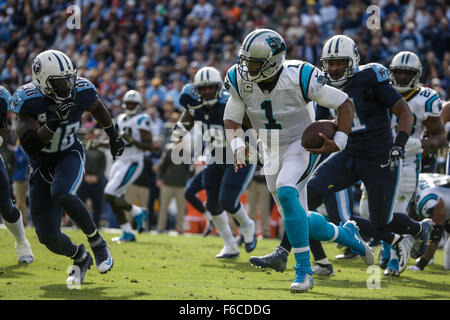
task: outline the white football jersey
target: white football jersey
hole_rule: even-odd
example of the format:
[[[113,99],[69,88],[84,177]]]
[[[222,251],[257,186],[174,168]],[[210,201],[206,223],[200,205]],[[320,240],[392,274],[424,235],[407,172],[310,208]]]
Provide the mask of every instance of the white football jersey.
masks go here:
[[[442,174],[421,173],[419,176],[419,181],[416,193],[416,198],[415,200],[417,212],[420,218],[428,218],[431,213],[433,208],[436,206],[440,199],[444,200],[446,215],[446,220],[450,219],[450,176]]]
[[[261,90],[258,84],[243,80],[237,70],[238,66],[234,65],[229,69],[225,78],[225,87],[231,95],[226,107],[224,118],[240,124],[246,111],[254,129],[258,131],[260,138],[269,146],[273,143],[286,145],[301,138],[304,131],[315,119],[315,111],[310,101],[317,101],[320,105],[332,108],[338,108],[348,97],[346,93],[325,84],[325,78],[322,71],[306,62],[298,60],[286,60],[276,85],[270,92]],[[270,141],[274,129],[279,136],[279,141]],[[268,135],[264,140],[264,133]]]
[[[117,117],[116,122],[119,128],[119,135],[125,132],[129,132],[134,140],[141,142],[141,135],[139,130],[143,130],[151,132],[151,118],[146,112],[142,112],[132,116],[128,116],[125,112],[121,114]],[[144,154],[144,150],[138,148],[134,145],[127,142],[125,142],[126,146],[123,153],[120,157],[122,159],[138,159],[143,158]]]
[[[420,86],[405,97],[404,97],[407,102],[410,109],[413,114],[414,119],[412,132],[410,136],[413,138],[422,139],[424,134],[425,128],[424,121],[431,117],[440,117],[442,107],[442,103],[437,92],[430,88],[422,87]],[[411,160],[415,161],[417,152],[406,152],[405,161]],[[392,124],[394,136],[396,135],[398,122],[397,116],[393,115]]]

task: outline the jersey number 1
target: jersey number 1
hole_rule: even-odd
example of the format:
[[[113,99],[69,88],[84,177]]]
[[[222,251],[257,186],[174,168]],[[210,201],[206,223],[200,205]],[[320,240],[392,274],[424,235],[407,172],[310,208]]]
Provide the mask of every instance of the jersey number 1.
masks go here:
[[[273,118],[273,114],[271,101],[267,100],[266,100],[262,102],[261,107],[265,112],[265,115],[269,122],[265,123],[265,128],[268,129],[282,129],[281,125],[277,123],[275,119]]]

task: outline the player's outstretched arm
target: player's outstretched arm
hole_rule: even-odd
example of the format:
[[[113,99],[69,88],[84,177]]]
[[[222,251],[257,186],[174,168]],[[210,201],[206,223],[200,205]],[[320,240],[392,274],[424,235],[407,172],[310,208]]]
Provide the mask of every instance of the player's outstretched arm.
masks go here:
[[[98,98],[88,109],[88,110],[105,131],[109,137],[109,145],[114,161],[117,156],[119,156],[122,154],[125,146],[123,139],[119,137],[116,126],[115,127],[110,114],[108,110],[104,104]]]
[[[428,133],[428,137],[421,141],[422,148],[425,150],[429,150],[438,149],[446,146],[447,142],[445,130],[444,126],[440,117],[429,117],[424,123]]]

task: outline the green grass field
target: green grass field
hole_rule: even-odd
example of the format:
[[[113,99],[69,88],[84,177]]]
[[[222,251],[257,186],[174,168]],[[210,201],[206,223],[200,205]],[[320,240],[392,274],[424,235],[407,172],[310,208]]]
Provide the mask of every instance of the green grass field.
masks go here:
[[[450,273],[444,270],[442,250],[437,251],[434,264],[427,267],[426,271],[417,273],[407,270],[398,278],[384,277],[380,268],[380,289],[367,289],[367,279],[377,274],[370,274],[361,259],[341,261],[333,258],[340,252],[335,243],[325,243],[325,249],[334,267],[336,275],[332,277],[314,277],[315,287],[310,293],[293,295],[289,291],[289,287],[294,277],[294,258],[290,254],[287,270],[283,273],[255,268],[248,261],[250,256],[266,254],[279,244],[277,239],[265,239],[259,242],[254,252],[248,254],[242,246],[240,257],[227,262],[214,257],[222,249],[222,240],[218,237],[153,235],[144,233],[137,236],[139,242],[116,244],[109,240],[118,234],[102,232],[109,244],[115,263],[113,269],[105,275],[100,275],[94,265],[87,274],[81,289],[68,289],[65,282],[67,275],[66,269],[71,263],[70,259],[53,254],[39,242],[33,229],[26,229],[27,236],[32,246],[36,261],[30,265],[18,265],[12,236],[6,229],[0,229],[0,300],[7,300],[104,300],[268,300],[345,299],[450,299]],[[78,244],[88,242],[79,230],[65,230],[67,234]]]

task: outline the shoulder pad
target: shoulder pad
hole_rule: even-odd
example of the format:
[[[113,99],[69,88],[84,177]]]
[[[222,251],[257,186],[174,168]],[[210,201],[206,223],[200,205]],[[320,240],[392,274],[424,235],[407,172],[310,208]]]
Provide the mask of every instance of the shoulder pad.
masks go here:
[[[9,111],[10,107],[11,95],[9,91],[5,88],[1,86],[0,87],[0,107],[1,107],[0,111],[5,112]]]
[[[224,86],[227,91],[233,90],[240,96],[238,85],[238,77],[237,64],[236,64],[231,67],[228,70],[226,74],[224,82]]]
[[[226,104],[229,98],[230,98],[230,94],[227,92],[222,92],[222,95],[220,96],[219,103],[221,103]]]
[[[92,89],[96,91],[97,91],[95,87],[90,81],[85,78],[79,77],[77,77],[77,82],[76,80],[77,88],[77,92],[79,92],[88,89]]]
[[[195,93],[194,86],[191,84],[187,84],[183,87],[179,102],[183,107],[187,108],[196,106],[200,104],[200,100],[196,94]]]
[[[361,71],[367,70],[371,70],[375,73],[377,81],[378,82],[383,82],[389,80],[389,72],[387,68],[380,64],[376,63],[370,63],[359,67],[360,72]]]
[[[39,114],[43,112],[45,106],[49,104],[49,102],[33,82],[24,85],[15,91],[11,99],[10,109],[16,113]]]

